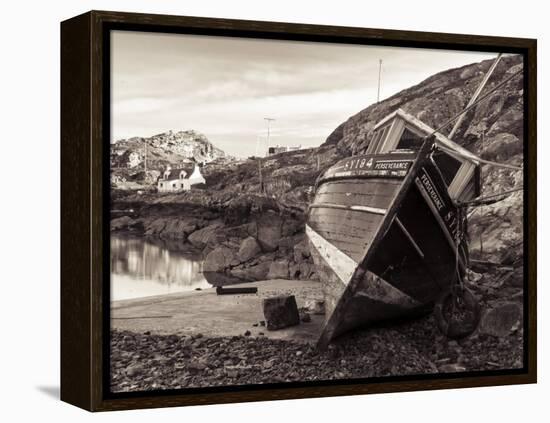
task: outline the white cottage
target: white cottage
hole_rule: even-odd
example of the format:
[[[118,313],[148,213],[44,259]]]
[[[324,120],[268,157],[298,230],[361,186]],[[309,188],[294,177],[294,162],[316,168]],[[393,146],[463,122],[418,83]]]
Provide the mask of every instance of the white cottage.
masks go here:
[[[200,168],[196,163],[193,169],[187,168],[182,168],[172,169],[169,165],[167,168],[159,177],[157,187],[159,192],[172,192],[187,191],[191,189],[191,186],[199,184],[205,184],[206,182],[200,171]]]

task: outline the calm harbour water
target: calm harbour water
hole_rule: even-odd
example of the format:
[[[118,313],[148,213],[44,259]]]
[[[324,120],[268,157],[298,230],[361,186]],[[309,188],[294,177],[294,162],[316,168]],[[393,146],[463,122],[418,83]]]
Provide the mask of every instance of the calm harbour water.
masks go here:
[[[155,242],[138,238],[111,235],[111,301],[152,296],[189,291],[198,288],[208,288],[212,286],[207,282],[202,273],[202,267],[203,261],[201,256],[187,251],[182,251],[177,245],[171,245],[160,240]]]

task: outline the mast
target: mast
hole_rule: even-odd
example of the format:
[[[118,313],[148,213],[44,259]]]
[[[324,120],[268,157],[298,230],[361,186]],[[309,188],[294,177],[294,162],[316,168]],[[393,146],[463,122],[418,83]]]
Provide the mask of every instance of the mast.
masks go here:
[[[476,100],[479,95],[485,86],[487,82],[501,58],[503,53],[499,53],[497,57],[486,74],[471,98],[465,109],[469,108]],[[452,139],[458,129],[464,118],[466,114],[462,114],[457,120],[451,131],[448,136],[449,139]]]

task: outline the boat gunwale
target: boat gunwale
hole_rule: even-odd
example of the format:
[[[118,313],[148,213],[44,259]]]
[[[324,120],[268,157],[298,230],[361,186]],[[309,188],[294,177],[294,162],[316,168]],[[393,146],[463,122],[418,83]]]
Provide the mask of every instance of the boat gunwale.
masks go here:
[[[313,203],[308,206],[308,209],[317,208],[329,208],[347,210],[356,211],[374,214],[380,215],[384,215],[387,213],[387,209],[380,208],[376,207],[362,206],[349,206],[333,203]]]

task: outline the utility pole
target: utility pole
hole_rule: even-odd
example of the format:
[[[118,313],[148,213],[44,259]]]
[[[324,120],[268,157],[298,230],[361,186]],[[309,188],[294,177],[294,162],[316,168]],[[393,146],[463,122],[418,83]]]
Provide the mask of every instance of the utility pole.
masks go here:
[[[145,139],[144,140],[144,167],[145,175],[147,172],[147,143]]]
[[[259,187],[260,193],[264,193],[264,188],[262,170],[262,158],[261,155],[258,159],[259,182]],[[267,146],[269,149],[270,137],[270,123],[275,120],[274,118],[264,117],[264,119],[267,123]],[[257,144],[258,146],[259,137],[258,135],[257,140]]]
[[[261,164],[262,166],[261,160],[262,162],[261,156],[258,160],[259,179],[259,185],[260,193],[263,193],[263,182],[262,169]]]
[[[274,120],[276,119],[268,117],[264,117],[264,119],[267,123],[267,146],[269,149],[270,141],[270,125],[272,121],[276,121]]]
[[[259,171],[259,175],[260,193],[264,192],[263,178],[262,171],[262,159],[263,158],[259,157],[258,162]],[[264,117],[264,119],[267,123],[267,148],[269,148],[270,140],[270,125],[272,121],[276,121],[274,120],[276,119],[268,117]]]
[[[382,60],[383,59],[379,59],[379,65],[378,82],[377,99],[377,103],[379,103],[380,99],[380,92],[381,78]]]

